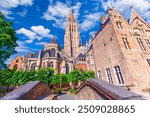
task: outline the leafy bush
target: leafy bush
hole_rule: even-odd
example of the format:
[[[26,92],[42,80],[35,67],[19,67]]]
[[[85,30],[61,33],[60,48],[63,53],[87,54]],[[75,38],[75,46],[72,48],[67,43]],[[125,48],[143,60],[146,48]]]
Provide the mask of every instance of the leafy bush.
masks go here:
[[[62,84],[63,86],[67,86],[69,82],[73,86],[73,83],[76,83],[80,81],[84,81],[89,78],[93,78],[95,77],[95,73],[92,71],[84,71],[82,72],[78,70],[74,70],[72,71],[68,74],[54,74],[54,69],[52,68],[48,68],[46,69],[41,69],[34,71],[36,70],[25,71],[19,70],[21,71],[9,70],[10,69],[4,70],[0,70],[0,86],[20,86],[30,81],[34,81],[38,80],[39,81],[43,81],[49,85],[49,86],[54,85],[59,85],[59,88],[62,88]],[[73,88],[75,87],[71,87]]]
[[[82,73],[82,77],[81,80],[84,81],[90,78],[95,78],[95,73],[92,71],[85,71]]]
[[[68,75],[68,81],[71,82],[78,82],[79,78],[80,80],[81,75],[79,71],[78,70],[75,70],[71,71]]]
[[[69,90],[70,94],[75,95],[76,90],[75,89],[71,89]]]

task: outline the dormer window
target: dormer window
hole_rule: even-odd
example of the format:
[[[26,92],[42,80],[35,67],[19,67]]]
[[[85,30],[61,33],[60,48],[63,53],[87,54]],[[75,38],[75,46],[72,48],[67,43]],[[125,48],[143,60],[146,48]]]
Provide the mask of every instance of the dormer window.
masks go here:
[[[116,23],[119,30],[120,29],[121,31],[122,27],[122,23],[117,21]]]

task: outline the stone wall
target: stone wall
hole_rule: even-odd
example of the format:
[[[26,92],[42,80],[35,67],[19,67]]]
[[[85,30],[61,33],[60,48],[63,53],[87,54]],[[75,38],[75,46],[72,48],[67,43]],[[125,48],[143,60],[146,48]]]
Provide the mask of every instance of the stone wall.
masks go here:
[[[131,13],[137,16],[131,19],[134,21],[129,24],[129,23],[119,12],[114,10],[112,14],[108,16],[110,17],[109,18],[102,27],[99,31],[94,38],[92,42],[93,48],[85,54],[89,55],[93,54],[95,63],[92,67],[92,65],[88,65],[88,69],[90,70],[94,70],[96,74],[100,71],[101,71],[101,79],[105,81],[109,81],[108,80],[106,73],[106,69],[109,68],[112,76],[113,84],[118,85],[131,86],[133,86],[129,89],[139,94],[150,93],[150,66],[147,61],[146,59],[150,59],[150,47],[148,47],[145,41],[145,39],[149,39],[150,37],[146,32],[148,29],[150,32],[150,28],[147,24],[137,13],[133,12]],[[118,81],[114,68],[115,66],[119,66],[123,77],[124,83],[125,84],[119,84]],[[141,38],[146,49],[146,51],[142,51],[136,38],[136,34],[140,38]],[[127,38],[128,43],[131,49],[127,49],[124,42],[122,38]],[[122,28],[123,29],[118,28],[116,23],[117,21],[121,22]],[[87,55],[87,61],[92,61],[89,58]],[[143,34],[139,31],[142,29],[144,32]],[[141,28],[135,25],[142,26]]]
[[[105,98],[103,97],[96,92],[93,88],[87,85],[85,86],[77,93],[76,98],[78,100],[102,100]]]
[[[7,95],[0,99],[5,100],[35,100],[44,98],[44,96],[46,96],[50,94],[51,92],[49,88],[44,82],[38,81],[34,81],[32,82],[28,82],[28,83],[13,91]]]
[[[24,56],[17,56],[16,58],[12,60],[9,66],[10,69],[14,69],[18,70],[21,69],[23,61],[24,61]],[[18,67],[15,67],[16,66]]]
[[[134,100],[141,99],[143,98],[139,95],[123,88],[120,86],[113,85],[102,80],[98,79],[94,78],[96,79],[90,79],[84,82],[78,89],[76,93],[75,98],[77,100]]]

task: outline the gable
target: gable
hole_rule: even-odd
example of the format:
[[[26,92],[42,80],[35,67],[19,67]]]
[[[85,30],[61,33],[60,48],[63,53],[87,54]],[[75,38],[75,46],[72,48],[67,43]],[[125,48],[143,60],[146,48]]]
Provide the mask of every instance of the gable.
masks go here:
[[[137,12],[133,9],[132,9],[130,18],[129,23],[132,25],[136,22],[134,21],[138,22],[136,21],[141,22],[139,23],[145,25],[149,27],[149,25]]]

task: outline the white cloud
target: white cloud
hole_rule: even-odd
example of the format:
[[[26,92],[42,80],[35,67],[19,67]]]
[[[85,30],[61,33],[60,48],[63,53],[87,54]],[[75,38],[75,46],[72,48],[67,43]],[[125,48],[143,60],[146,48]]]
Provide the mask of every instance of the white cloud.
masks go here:
[[[85,16],[84,20],[80,25],[81,32],[82,31],[87,31],[94,27],[95,27],[95,26],[98,22],[100,18],[101,14],[102,13],[98,12],[96,13],[92,13],[88,15]]]
[[[33,4],[33,0],[1,0],[0,3],[0,12],[1,12],[7,17],[9,17],[10,13],[11,15],[12,13],[10,10],[10,9],[15,8],[19,6],[31,6]]]
[[[33,40],[27,40],[24,42],[29,43],[33,43]]]
[[[116,0],[118,1],[114,0],[109,0],[106,2],[103,1],[105,0],[101,0],[102,6],[105,10],[107,10],[107,6],[111,7],[113,6],[122,13],[124,17],[129,18],[131,10],[129,10],[131,6],[132,7],[143,17],[148,19],[146,20],[150,20],[150,0],[137,0],[139,1],[135,0]]]
[[[54,37],[51,33],[50,35],[50,30],[47,28],[45,28],[41,25],[37,26],[32,26],[31,29],[32,30],[30,30],[23,28],[20,29],[15,32],[18,34],[22,34],[28,38],[29,39],[24,42],[31,43],[36,39],[39,40],[42,40],[44,38],[50,38]]]
[[[37,34],[33,32],[24,28],[22,28],[16,31],[17,34],[21,34],[26,35],[24,36],[31,38],[29,39],[34,39],[36,35]]]
[[[17,41],[18,45],[18,47],[16,47],[16,51],[19,52],[29,52],[31,49],[26,46],[25,47],[25,43],[20,41]]]
[[[49,36],[50,30],[46,28],[44,28],[44,27],[40,25],[41,26],[32,26],[31,29],[33,31],[37,34],[42,35],[40,36],[45,37]]]
[[[60,2],[56,2],[56,4],[50,4],[48,7],[48,9],[45,13],[44,11],[43,18],[50,21],[54,21],[55,23],[52,25],[59,28],[65,28],[66,19],[69,13],[70,8],[67,4]],[[71,8],[73,9],[75,18],[78,18],[79,14],[80,6],[81,8],[81,3],[79,2],[77,2],[77,4]]]
[[[46,42],[39,42],[35,43],[35,45],[46,45],[48,43]]]

